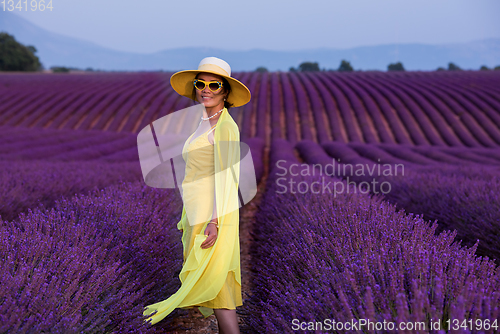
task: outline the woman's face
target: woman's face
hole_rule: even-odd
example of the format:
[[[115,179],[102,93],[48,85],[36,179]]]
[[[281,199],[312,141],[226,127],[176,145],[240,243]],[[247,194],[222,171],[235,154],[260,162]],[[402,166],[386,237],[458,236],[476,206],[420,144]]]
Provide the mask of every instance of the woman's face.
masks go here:
[[[204,89],[201,91],[195,88],[197,101],[201,103],[206,107],[215,107],[221,104],[224,105],[225,91],[224,87],[220,88],[217,92],[212,92],[207,84]],[[218,81],[222,82],[222,77],[214,74],[206,73],[200,73],[196,78],[206,81],[218,80]]]

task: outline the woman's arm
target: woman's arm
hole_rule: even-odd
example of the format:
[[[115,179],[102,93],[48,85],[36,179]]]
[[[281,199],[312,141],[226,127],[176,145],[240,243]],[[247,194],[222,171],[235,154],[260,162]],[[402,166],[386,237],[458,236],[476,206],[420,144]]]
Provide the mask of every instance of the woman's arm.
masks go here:
[[[204,249],[211,247],[214,244],[218,234],[218,223],[216,205],[215,187],[214,189],[214,206],[212,216],[213,217],[209,223],[207,225],[205,229],[204,234],[208,236],[206,240],[199,246]],[[211,223],[215,223],[216,224],[211,224]]]
[[[216,202],[215,187],[214,188],[214,203],[212,216],[212,220],[210,221],[215,222],[217,221],[217,215]]]

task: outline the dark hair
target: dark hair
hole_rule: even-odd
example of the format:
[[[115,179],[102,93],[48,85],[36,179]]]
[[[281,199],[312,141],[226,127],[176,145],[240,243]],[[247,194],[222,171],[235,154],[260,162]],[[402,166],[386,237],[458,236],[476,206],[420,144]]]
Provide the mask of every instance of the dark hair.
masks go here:
[[[231,87],[228,82],[225,78],[221,76],[223,84],[223,93],[226,94],[227,92],[227,96],[229,96],[231,92]],[[224,107],[229,111],[230,108],[233,107],[234,104],[227,101],[224,101]],[[196,89],[193,85],[192,98],[194,103],[196,103]],[[204,72],[201,72],[196,75],[195,79],[198,78],[198,75]]]

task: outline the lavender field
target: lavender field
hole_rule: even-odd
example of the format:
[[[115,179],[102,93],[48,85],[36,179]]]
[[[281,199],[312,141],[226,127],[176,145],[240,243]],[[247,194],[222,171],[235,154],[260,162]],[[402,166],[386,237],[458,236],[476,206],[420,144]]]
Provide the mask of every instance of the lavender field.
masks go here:
[[[258,197],[241,209],[242,272],[244,305],[238,309],[243,333],[299,333],[346,332],[323,329],[294,329],[294,322],[320,322],[326,318],[346,322],[356,320],[439,323],[441,331],[427,327],[406,333],[454,333],[446,327],[454,319],[466,320],[469,328],[459,328],[464,333],[500,333],[500,71],[434,72],[242,72],[233,74],[253,92],[250,104],[229,111],[240,128],[241,138],[251,149],[259,185]],[[175,333],[208,331],[179,320],[187,313],[178,309],[152,328],[142,323],[142,308],[177,291],[182,260],[182,247],[176,226],[183,208],[178,189],[153,189],[144,184],[138,158],[136,133],[156,119],[192,105],[192,100],[178,96],[169,85],[170,73],[137,73],[38,74],[0,73],[0,260],[0,333]],[[335,194],[318,185],[335,181],[345,192]],[[334,161],[336,175],[323,174]],[[382,173],[400,166],[404,174]],[[385,333],[364,328],[353,333]],[[363,193],[355,189],[377,182]],[[348,167],[364,166],[363,173]]]

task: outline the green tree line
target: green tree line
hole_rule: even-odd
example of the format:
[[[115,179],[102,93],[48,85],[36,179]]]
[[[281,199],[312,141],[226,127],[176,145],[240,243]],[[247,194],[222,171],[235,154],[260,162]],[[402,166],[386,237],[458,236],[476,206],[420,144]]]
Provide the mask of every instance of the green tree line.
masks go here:
[[[353,72],[354,69],[350,62],[346,60],[341,60],[338,69],[320,69],[318,62],[302,62],[297,68],[291,67],[289,69],[290,72],[295,72],[318,71],[328,71],[349,72]],[[404,65],[400,62],[395,63],[390,63],[387,67],[387,71],[405,71]],[[440,67],[437,68],[436,71],[442,71],[446,70],[451,71],[457,71],[462,69],[457,65],[452,62],[450,62],[447,69]],[[500,65],[495,67],[491,69],[484,65],[480,67],[480,70],[500,70]],[[254,71],[261,72],[268,72],[267,68],[261,66]]]
[[[25,46],[15,40],[15,37],[5,32],[0,32],[0,71],[40,71],[44,69],[39,59],[35,54],[37,51],[35,47],[30,45]]]

